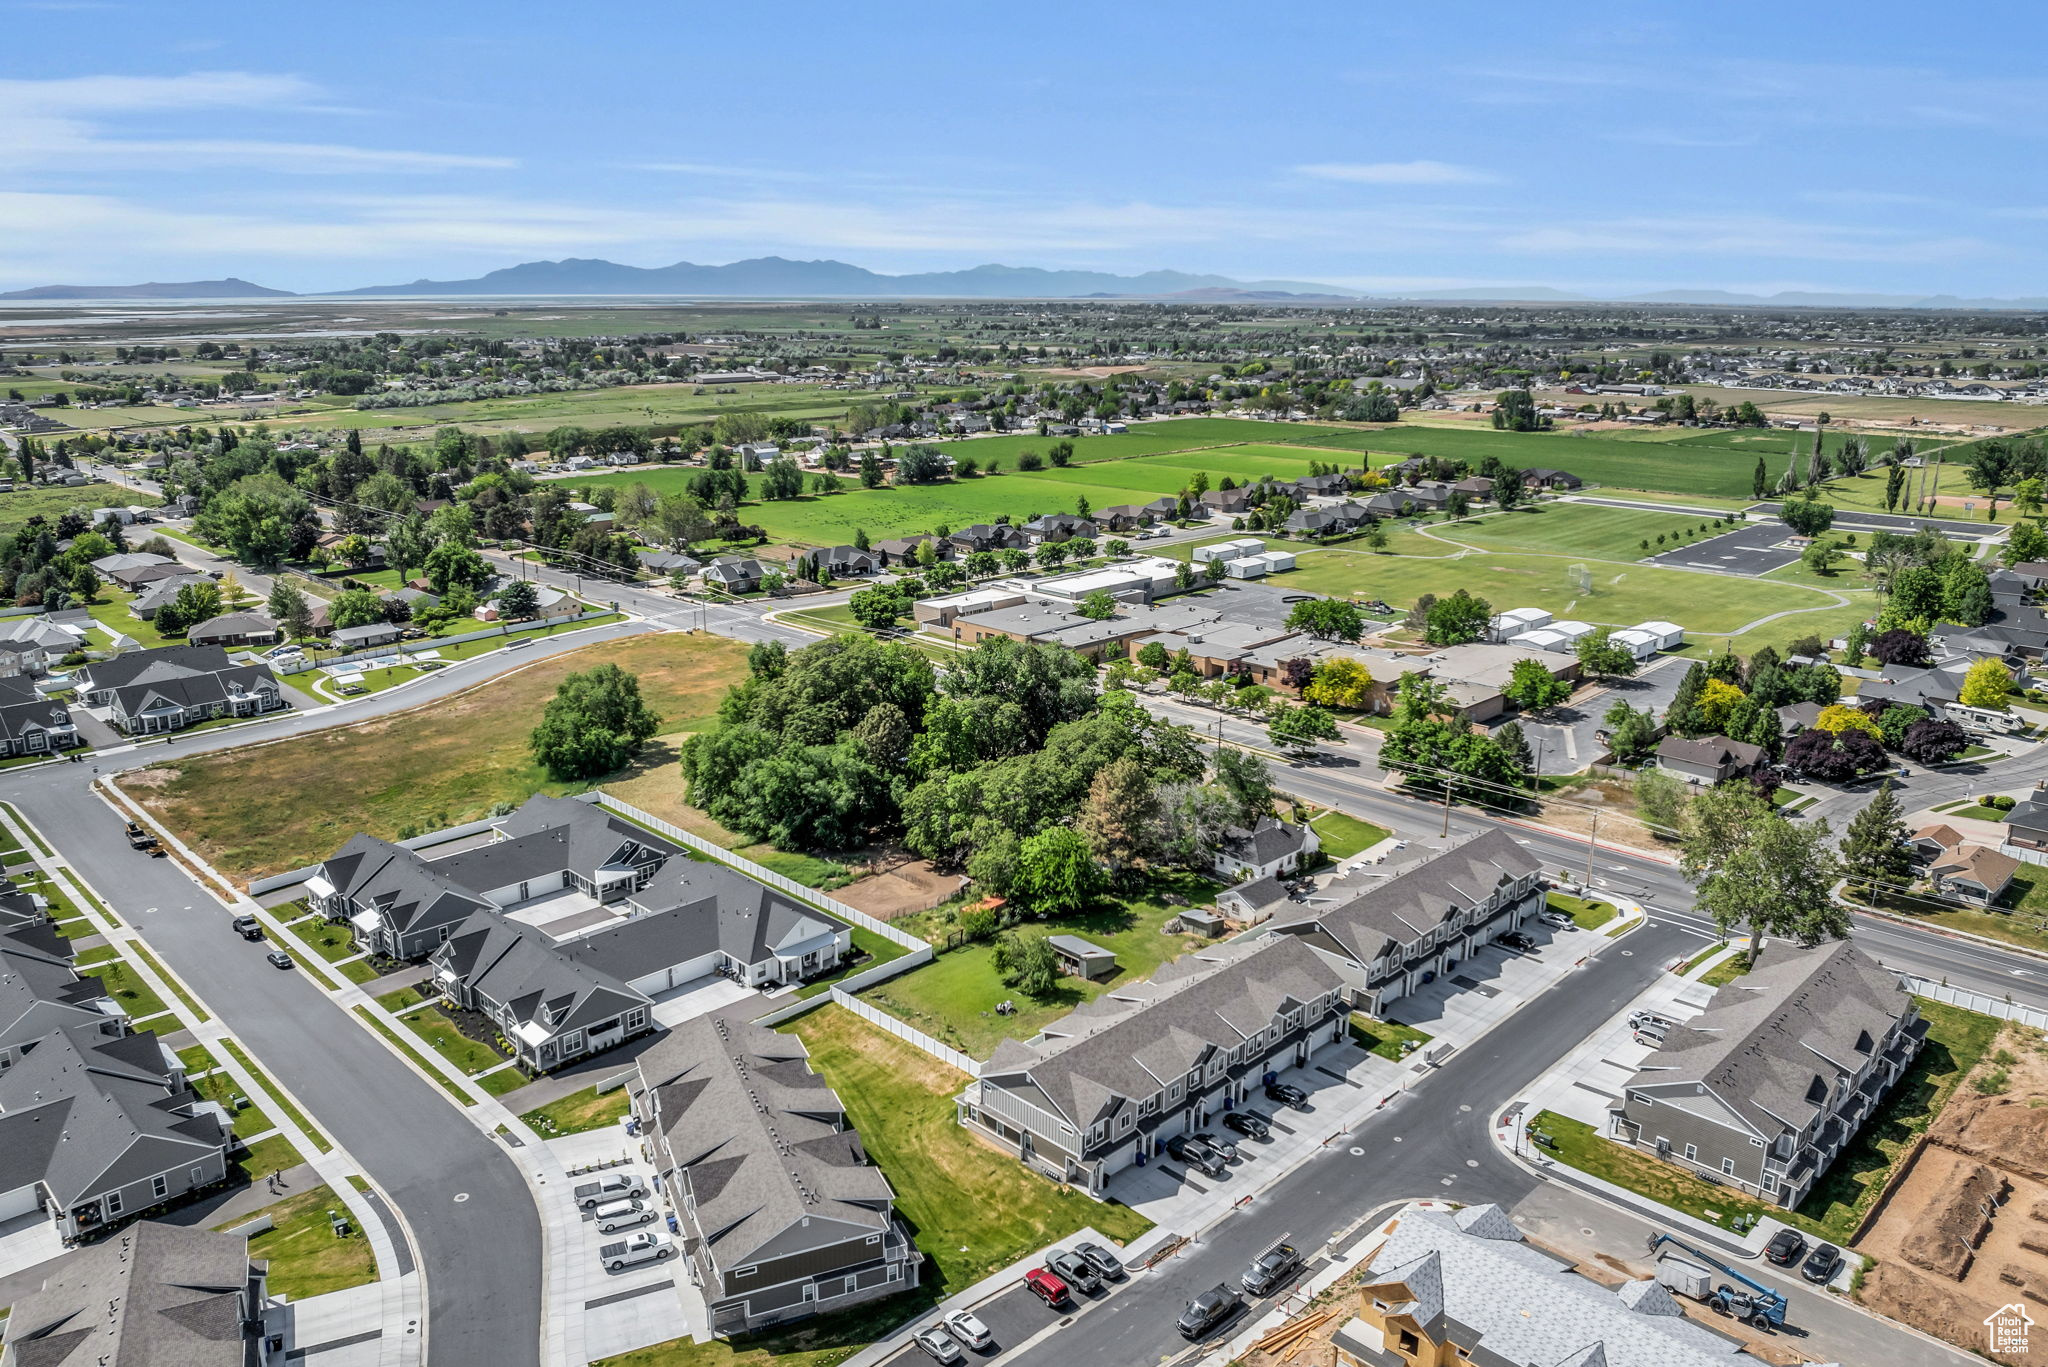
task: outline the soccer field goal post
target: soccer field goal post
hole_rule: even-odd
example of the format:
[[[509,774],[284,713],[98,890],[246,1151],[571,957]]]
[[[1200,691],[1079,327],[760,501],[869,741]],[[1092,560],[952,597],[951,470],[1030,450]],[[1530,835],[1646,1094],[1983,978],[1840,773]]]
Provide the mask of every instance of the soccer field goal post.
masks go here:
[[[1589,568],[1583,564],[1573,564],[1566,570],[1568,585],[1575,593],[1582,595],[1591,593],[1593,589],[1593,577]]]

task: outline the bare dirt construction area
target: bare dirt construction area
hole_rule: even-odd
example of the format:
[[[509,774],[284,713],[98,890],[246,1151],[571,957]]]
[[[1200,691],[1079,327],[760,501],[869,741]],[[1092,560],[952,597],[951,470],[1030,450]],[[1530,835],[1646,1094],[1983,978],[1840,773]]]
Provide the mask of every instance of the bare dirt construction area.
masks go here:
[[[1860,1299],[1870,1308],[1965,1348],[2014,1364],[2048,1362],[2048,1337],[2026,1354],[1990,1353],[1985,1320],[2003,1307],[2022,1302],[2048,1335],[2048,1043],[2040,1032],[2009,1025],[1934,1122],[1920,1150],[1908,1160],[1855,1249],[1876,1261],[1861,1283]]]
[[[886,922],[912,912],[925,910],[953,897],[967,881],[960,875],[939,873],[929,861],[913,859],[901,853],[881,857],[869,866],[871,871],[834,894],[843,902]]]

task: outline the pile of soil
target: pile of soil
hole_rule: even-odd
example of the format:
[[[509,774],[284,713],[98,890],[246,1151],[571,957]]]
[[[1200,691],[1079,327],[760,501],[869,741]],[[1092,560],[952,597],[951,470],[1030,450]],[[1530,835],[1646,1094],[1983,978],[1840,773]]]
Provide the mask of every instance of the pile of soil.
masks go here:
[[[962,875],[941,873],[928,861],[899,856],[877,861],[870,866],[872,871],[833,894],[839,900],[884,921],[939,905],[957,894],[967,881]]]
[[[1987,1097],[1963,1089],[1950,1101],[1930,1132],[1934,1142],[2038,1181],[2048,1181],[2048,1108],[2029,1103],[2039,1098],[2009,1094]]]
[[[1901,1255],[1913,1265],[1955,1281],[1962,1281],[1970,1269],[1975,1251],[1992,1225],[1990,1213],[2007,1193],[2005,1177],[1982,1163],[1957,1165],[1925,1207],[1911,1232],[1901,1242]]]

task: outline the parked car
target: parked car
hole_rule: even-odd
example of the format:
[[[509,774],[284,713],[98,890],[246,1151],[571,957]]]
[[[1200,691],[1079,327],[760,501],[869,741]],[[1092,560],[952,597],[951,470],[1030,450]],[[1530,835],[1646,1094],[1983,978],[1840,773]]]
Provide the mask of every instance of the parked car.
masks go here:
[[[1074,1251],[1088,1262],[1092,1269],[1106,1281],[1122,1279],[1125,1275],[1125,1269],[1119,1258],[1106,1247],[1092,1241],[1083,1241],[1076,1244]]]
[[[290,955],[280,950],[273,950],[266,955],[266,961],[274,967],[287,970],[293,967],[293,962]]]
[[[1180,1334],[1191,1341],[1206,1337],[1238,1314],[1244,1306],[1242,1298],[1228,1287],[1220,1283],[1188,1302],[1177,1323]]]
[[[1171,1156],[1214,1177],[1221,1176],[1227,1168],[1227,1162],[1219,1152],[1190,1135],[1177,1135],[1167,1139],[1166,1148]]]
[[[1308,1095],[1304,1090],[1294,1084],[1276,1080],[1265,1085],[1264,1094],[1268,1100],[1297,1109],[1306,1109],[1308,1104]]]
[[[940,1325],[935,1324],[918,1330],[914,1336],[917,1346],[929,1357],[941,1364],[949,1364],[961,1361],[963,1356],[960,1344]]]
[[[1194,1137],[1203,1143],[1220,1153],[1227,1162],[1234,1163],[1241,1161],[1241,1155],[1235,1142],[1211,1132],[1197,1132]]]
[[[1046,1267],[1059,1277],[1071,1288],[1085,1295],[1092,1295],[1101,1291],[1101,1279],[1086,1259],[1073,1252],[1055,1248],[1049,1251],[1046,1260]]]
[[[246,940],[259,941],[264,938],[264,932],[260,922],[252,915],[242,915],[232,919],[230,927]]]
[[[1240,1283],[1246,1293],[1256,1297],[1263,1297],[1271,1294],[1285,1283],[1302,1265],[1304,1261],[1297,1247],[1284,1241],[1274,1245],[1252,1262],[1241,1275]]]
[[[599,1206],[627,1199],[645,1197],[649,1194],[645,1183],[638,1177],[631,1174],[613,1174],[592,1182],[577,1185],[572,1192],[579,1206],[585,1210],[594,1210]]]
[[[1033,1268],[1025,1274],[1024,1281],[1028,1289],[1052,1308],[1059,1309],[1067,1307],[1071,1301],[1067,1284],[1056,1275],[1044,1268]]]
[[[1536,949],[1536,942],[1528,935],[1519,931],[1510,931],[1498,937],[1498,943],[1522,952],[1529,952]]]
[[[1224,1115],[1221,1122],[1224,1127],[1246,1137],[1265,1141],[1271,1138],[1271,1129],[1267,1118],[1258,1112],[1231,1111]]]
[[[1646,1025],[1656,1025],[1667,1029],[1677,1023],[1670,1018],[1650,1010],[1638,1010],[1630,1015],[1627,1022],[1631,1029],[1640,1030]]]
[[[1547,910],[1539,913],[1538,918],[1542,923],[1554,930],[1563,931],[1573,928],[1575,923],[1571,917],[1559,912]]]
[[[947,1315],[943,1320],[946,1330],[958,1343],[971,1350],[982,1351],[994,1347],[995,1340],[988,1326],[970,1311],[960,1310]]]
[[[1824,1285],[1832,1280],[1837,1273],[1843,1260],[1839,1249],[1830,1243],[1822,1242],[1815,1246],[1802,1265],[1802,1275],[1807,1282]]]
[[[601,1246],[599,1252],[601,1261],[609,1271],[618,1272],[628,1266],[642,1262],[662,1260],[673,1255],[675,1246],[657,1232],[644,1231],[631,1235],[623,1240]]]
[[[600,1232],[608,1233],[640,1226],[656,1218],[655,1211],[638,1200],[628,1199],[601,1206],[594,1211],[594,1223]]]
[[[1764,1253],[1769,1261],[1780,1266],[1791,1266],[1800,1261],[1807,1250],[1806,1239],[1797,1231],[1788,1227],[1779,1230],[1766,1245]]]

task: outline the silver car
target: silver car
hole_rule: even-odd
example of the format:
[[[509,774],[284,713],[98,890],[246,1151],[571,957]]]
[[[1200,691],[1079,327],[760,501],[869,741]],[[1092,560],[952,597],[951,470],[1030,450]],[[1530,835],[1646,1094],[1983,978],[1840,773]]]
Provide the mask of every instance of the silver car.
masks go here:
[[[938,1363],[945,1364],[960,1362],[963,1356],[959,1343],[941,1325],[935,1324],[919,1330],[915,1335],[915,1342],[922,1351]]]
[[[943,1321],[944,1327],[951,1337],[966,1348],[977,1351],[986,1350],[994,1345],[993,1334],[985,1323],[969,1311],[959,1310],[947,1315]]]

